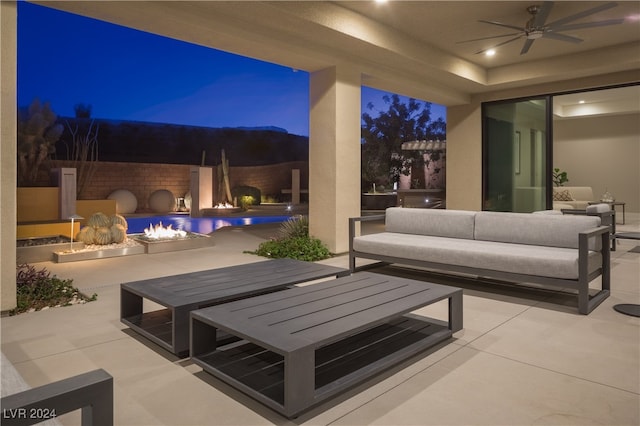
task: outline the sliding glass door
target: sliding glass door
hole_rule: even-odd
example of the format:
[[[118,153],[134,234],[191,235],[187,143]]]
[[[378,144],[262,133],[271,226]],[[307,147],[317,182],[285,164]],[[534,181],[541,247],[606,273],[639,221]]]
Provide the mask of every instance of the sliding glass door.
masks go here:
[[[523,100],[494,102],[483,104],[483,209],[493,211],[529,212],[548,209],[551,202],[551,175],[552,153],[550,137],[551,133],[551,100],[548,96]]]

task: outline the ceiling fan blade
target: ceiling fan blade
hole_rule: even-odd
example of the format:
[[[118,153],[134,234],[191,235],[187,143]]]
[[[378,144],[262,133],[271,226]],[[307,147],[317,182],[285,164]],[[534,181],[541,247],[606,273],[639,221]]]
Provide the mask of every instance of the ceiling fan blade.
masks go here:
[[[527,39],[524,44],[521,50],[520,55],[523,55],[527,53],[535,40],[536,39]]]
[[[516,26],[508,24],[501,23],[496,21],[492,21],[480,20],[477,22],[485,23],[489,24],[503,27],[513,29],[520,31],[521,31],[525,30],[521,27]]]
[[[492,49],[502,46],[517,40],[521,38],[522,36],[519,35],[519,36],[513,38],[495,45],[475,52],[475,54],[480,54],[484,53],[489,50]]]
[[[552,39],[556,40],[569,42],[577,44],[582,42],[584,40],[583,39],[554,32],[546,32],[541,36],[544,38]]]
[[[517,35],[524,35],[524,32],[520,32],[516,33],[512,33],[494,36],[491,36],[473,39],[460,41],[456,42],[456,44],[461,44],[471,42],[486,40],[490,39],[499,38]]]
[[[617,6],[617,2],[609,2],[584,11],[580,12],[576,14],[565,17],[548,24],[547,27],[551,29],[555,29],[555,27],[561,26],[565,24],[590,15],[610,9]]]
[[[612,25],[622,24],[624,21],[623,17],[619,19],[613,19],[594,22],[583,23],[566,25],[559,26],[555,26],[551,29],[553,32],[568,31],[580,29]]]
[[[553,6],[554,2],[552,1],[545,1],[535,15],[535,18],[533,24],[536,27],[542,27],[546,21]]]

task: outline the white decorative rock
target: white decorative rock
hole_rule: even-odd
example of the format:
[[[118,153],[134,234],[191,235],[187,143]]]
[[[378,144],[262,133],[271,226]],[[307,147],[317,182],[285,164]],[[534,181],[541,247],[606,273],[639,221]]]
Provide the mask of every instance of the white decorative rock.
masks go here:
[[[175,211],[176,205],[176,201],[175,197],[171,191],[164,189],[160,190],[157,190],[152,193],[149,198],[149,205],[150,209],[157,213],[164,213],[171,212]]]
[[[112,192],[107,198],[108,199],[116,201],[116,212],[119,214],[128,214],[135,213],[137,206],[137,199],[131,191],[123,189],[119,189]]]

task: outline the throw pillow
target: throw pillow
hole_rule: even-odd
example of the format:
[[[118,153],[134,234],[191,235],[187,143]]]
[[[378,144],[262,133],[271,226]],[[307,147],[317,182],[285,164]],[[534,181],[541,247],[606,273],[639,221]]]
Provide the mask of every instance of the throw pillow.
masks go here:
[[[564,190],[560,191],[554,190],[553,199],[553,201],[572,201],[574,200],[569,190]]]

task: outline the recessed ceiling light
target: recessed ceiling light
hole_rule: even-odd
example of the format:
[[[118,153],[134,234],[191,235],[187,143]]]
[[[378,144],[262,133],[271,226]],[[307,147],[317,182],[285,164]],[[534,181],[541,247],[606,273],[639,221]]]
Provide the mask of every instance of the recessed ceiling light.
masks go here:
[[[485,52],[486,57],[487,56],[494,56],[496,53],[495,49],[490,49]]]
[[[375,0],[375,2],[380,4],[381,3],[385,3],[388,1],[386,0]]]
[[[579,100],[578,103],[580,104],[584,104],[585,102],[585,100]]]

